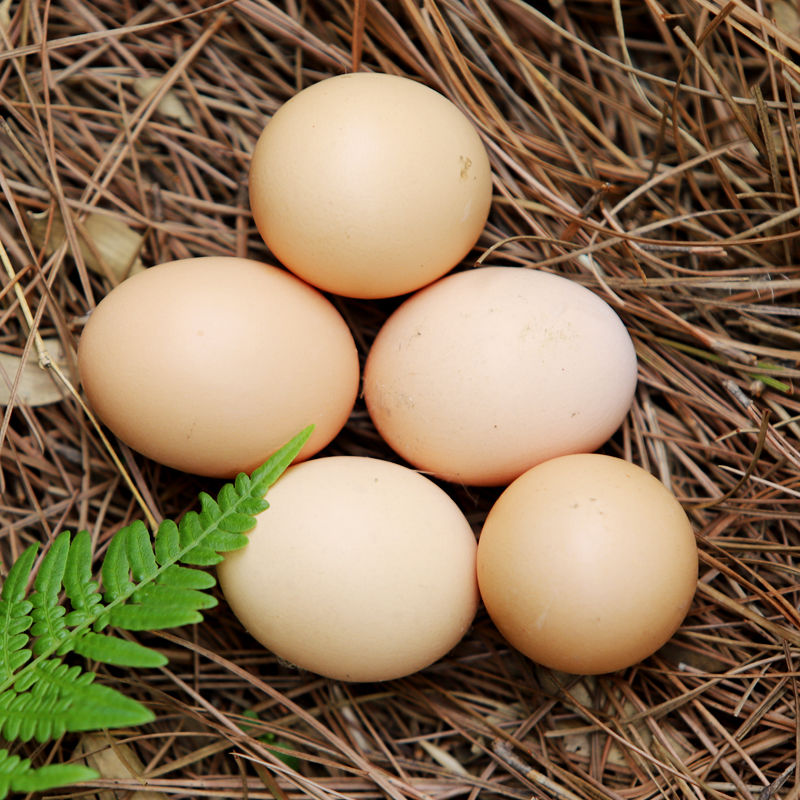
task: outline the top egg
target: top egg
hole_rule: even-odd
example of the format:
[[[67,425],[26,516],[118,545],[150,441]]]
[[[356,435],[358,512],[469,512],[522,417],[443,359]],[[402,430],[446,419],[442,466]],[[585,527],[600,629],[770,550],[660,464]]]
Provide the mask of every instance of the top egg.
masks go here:
[[[491,202],[491,172],[487,153],[472,123],[455,105],[438,92],[407,78],[378,73],[354,73],[328,78],[302,90],[278,109],[266,126],[254,149],[249,178],[250,205],[260,234],[276,258],[297,275],[320,289],[348,297],[373,298],[396,296],[416,290],[447,273],[469,253],[485,226]]]

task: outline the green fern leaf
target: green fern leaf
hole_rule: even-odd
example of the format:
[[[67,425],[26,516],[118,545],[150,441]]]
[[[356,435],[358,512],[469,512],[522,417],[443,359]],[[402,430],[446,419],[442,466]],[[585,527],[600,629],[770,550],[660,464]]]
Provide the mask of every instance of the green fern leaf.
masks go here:
[[[48,765],[38,768],[33,768],[29,759],[23,759],[5,749],[0,749],[0,800],[4,800],[11,791],[22,793],[41,792],[51,789],[94,779],[99,776],[95,770],[81,765]]]
[[[27,548],[16,560],[10,569],[0,593],[0,599],[5,602],[14,603],[21,601],[25,595],[31,570],[39,547],[34,544]]]
[[[180,560],[185,562],[184,553],[189,550],[193,543],[197,542],[203,536],[204,530],[201,524],[199,516],[196,511],[188,511],[181,519],[178,525],[179,536]]]
[[[93,683],[73,694],[74,702],[69,711],[67,732],[75,732],[136,726],[150,722],[155,718],[153,712],[141,704],[109,686]]]
[[[187,564],[200,567],[208,567],[217,565],[222,561],[223,557],[211,548],[198,545],[185,553],[182,561]]]
[[[251,514],[241,513],[228,513],[219,523],[220,528],[227,533],[245,533],[249,531],[254,527],[255,521]]]
[[[255,497],[243,496],[238,503],[238,509],[240,513],[246,514],[254,517],[264,511],[269,507],[269,503],[264,499],[260,497]]]
[[[125,727],[152,721],[153,715],[146,707],[110,687],[94,683],[94,673],[84,671],[78,666],[69,666],[57,659],[50,659],[37,665],[33,670],[34,682],[22,690],[12,689],[0,694],[0,730],[7,741],[35,739],[41,743],[69,732]]]
[[[65,622],[68,626],[73,627],[83,624],[96,616],[98,608],[102,603],[98,583],[92,579],[92,546],[90,533],[84,530],[77,533],[72,539],[67,557],[63,579],[64,588],[73,610],[65,616]]]
[[[180,541],[180,535],[178,527],[172,520],[166,520],[162,522],[157,531],[155,539],[155,552],[157,561],[161,565],[171,564],[175,562],[179,559],[181,550]]]
[[[5,681],[16,673],[31,657],[31,650],[26,648],[30,638],[26,632],[34,621],[30,615],[32,604],[24,599],[28,581],[38,548],[33,544],[25,550],[13,564],[3,585],[0,595],[0,624],[2,628],[0,639],[0,680]]]
[[[220,563],[223,557],[219,554],[214,549],[198,545],[185,553],[182,559],[183,562],[190,565],[202,567],[205,566],[214,566]]]
[[[34,738],[42,742],[46,741],[65,732],[65,726],[59,724],[59,718],[57,712],[61,710],[58,703],[52,698],[34,697],[31,693],[8,698],[8,706],[2,709],[3,726],[2,730],[4,737],[10,740],[18,740],[26,742]]]
[[[224,513],[229,513],[223,511],[215,499],[205,492],[200,492],[198,496],[201,508],[200,513],[201,521],[204,526],[211,524],[216,520]]]
[[[227,552],[239,549],[245,546],[248,541],[248,537],[244,534],[240,533],[236,533],[218,529],[206,535],[203,540],[203,545],[221,553]]]
[[[208,572],[174,564],[164,569],[159,579],[159,583],[164,583],[176,588],[203,590],[213,588],[216,584],[216,579]]]
[[[69,701],[52,692],[35,691],[29,688],[22,692],[8,690],[0,695],[0,730],[4,738],[9,741],[17,740],[28,741],[34,738],[43,743],[55,736],[61,735],[67,730],[64,717],[69,705]]]
[[[60,644],[68,637],[64,617],[67,611],[59,602],[58,596],[63,582],[70,542],[70,534],[66,531],[56,537],[41,562],[34,583],[34,591],[30,598],[32,606],[31,615],[33,619],[31,634],[36,637],[33,646],[33,652],[36,656],[49,651],[59,652]]]
[[[134,598],[137,603],[159,605],[167,607],[200,610],[210,609],[217,605],[217,599],[212,595],[204,591],[181,587],[176,587],[165,582],[148,584],[134,594]]]
[[[234,491],[238,496],[243,497],[251,493],[251,486],[252,482],[250,476],[245,473],[239,473],[236,477],[234,483]]]
[[[179,607],[165,607],[154,604],[133,604],[129,605],[122,605],[111,610],[110,615],[110,621],[112,625],[130,631],[141,631],[156,630],[198,623],[202,621],[202,615],[194,609]]]
[[[239,491],[238,485],[225,484],[219,492],[217,498],[217,503],[222,512],[227,513],[236,505],[242,495],[247,493],[247,488],[244,493]]]
[[[86,658],[112,665],[139,668],[152,668],[166,665],[168,660],[163,654],[132,641],[119,638],[114,636],[98,634],[90,631],[77,640],[74,647],[75,652]]]
[[[134,580],[139,583],[152,579],[158,573],[158,565],[153,550],[150,534],[144,524],[140,521],[136,521],[125,530],[125,535],[128,560]]]
[[[307,427],[285,445],[275,452],[272,457],[254,471],[249,478],[249,488],[245,491],[252,496],[263,498],[271,487],[280,477],[293,461],[313,431],[313,425]]]
[[[127,552],[127,528],[122,528],[110,541],[101,569],[102,582],[105,600],[109,602],[123,598],[131,593],[135,588],[130,579],[130,567]]]
[[[97,772],[91,768],[75,764],[51,764],[35,769],[27,769],[12,776],[9,782],[11,790],[22,793],[42,792],[52,789],[95,779],[99,776]],[[30,763],[27,759],[20,763],[26,764]],[[1,799],[7,795],[0,794]]]

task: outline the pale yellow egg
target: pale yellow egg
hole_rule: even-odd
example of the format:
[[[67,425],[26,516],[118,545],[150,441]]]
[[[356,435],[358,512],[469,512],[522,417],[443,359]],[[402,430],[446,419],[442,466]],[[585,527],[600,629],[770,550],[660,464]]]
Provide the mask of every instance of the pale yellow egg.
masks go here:
[[[339,75],[311,85],[288,100],[269,120],[255,147],[249,177],[251,211],[261,235],[276,258],[307,282],[332,293],[361,298],[387,297],[410,292],[442,276],[462,260],[478,240],[489,214],[492,188],[489,159],[478,132],[467,117],[446,97],[421,83],[401,77],[373,72]]]
[[[477,609],[478,595],[475,567],[476,543],[469,523],[452,499],[432,481],[404,466],[374,458],[341,456],[313,459],[289,468],[269,492],[270,508],[261,514],[245,548],[227,555],[218,567],[219,583],[232,610],[256,640],[291,664],[328,677],[349,681],[378,681],[401,677],[421,669],[447,654],[467,632]]]

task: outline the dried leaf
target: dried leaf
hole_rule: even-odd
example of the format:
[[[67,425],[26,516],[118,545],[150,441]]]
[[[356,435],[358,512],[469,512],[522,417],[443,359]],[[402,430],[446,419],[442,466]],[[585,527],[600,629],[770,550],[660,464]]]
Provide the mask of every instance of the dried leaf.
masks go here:
[[[89,215],[78,228],[78,236],[82,255],[87,267],[98,274],[108,277],[116,284],[133,274],[142,271],[144,267],[139,255],[144,237],[135,231],[119,218],[97,212]],[[50,257],[63,243],[66,236],[64,225],[60,216],[53,216],[50,222],[50,212],[29,213],[31,238],[37,247],[45,247],[45,254]]]
[[[428,754],[433,760],[445,769],[454,774],[464,777],[471,777],[470,774],[460,762],[447,752],[433,743],[427,740],[421,739],[418,743]]]
[[[772,12],[776,25],[783,31],[793,36],[800,37],[800,10],[797,5],[796,0],[773,0],[772,7]]]
[[[80,750],[88,765],[97,771],[104,780],[121,780],[126,781],[139,778],[144,771],[144,766],[133,749],[129,745],[115,741],[107,734],[99,733],[85,734],[81,739]],[[166,795],[160,791],[138,790],[131,793],[124,793],[128,800],[166,800]],[[116,800],[118,793],[113,791],[101,791],[95,797],[99,800]]]
[[[11,18],[10,15],[10,6],[11,0],[0,0],[0,30],[7,32],[9,31]]]
[[[173,90],[168,90],[158,103],[157,110],[166,117],[178,121],[183,127],[190,128],[194,127],[194,121],[184,105]],[[133,89],[142,98],[146,97],[156,90],[162,79],[157,77],[145,77],[134,80]]]
[[[15,396],[15,403],[31,406],[39,406],[59,402],[67,396],[67,391],[48,369],[39,366],[36,353],[32,351],[26,360],[21,373]],[[21,356],[0,352],[0,405],[5,406],[10,403],[11,391],[22,361]],[[69,366],[65,357],[61,343],[58,339],[44,339],[44,344],[51,358],[64,372],[68,372]]]
[[[566,732],[560,737],[564,750],[569,753],[589,758],[591,754],[591,749],[590,734],[581,729],[574,732]],[[620,763],[620,758],[621,754],[618,747],[612,745],[608,754],[608,758],[611,763]]]

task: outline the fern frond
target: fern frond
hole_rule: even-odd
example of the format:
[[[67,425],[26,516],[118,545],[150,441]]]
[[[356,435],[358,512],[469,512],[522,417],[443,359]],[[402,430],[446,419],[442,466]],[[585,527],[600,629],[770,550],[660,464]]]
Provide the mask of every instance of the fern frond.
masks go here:
[[[189,512],[177,523],[167,520],[160,525],[153,542],[144,524],[138,520],[117,532],[110,540],[100,571],[102,590],[91,574],[91,540],[87,531],[78,532],[73,539],[67,530],[57,536],[40,562],[30,599],[24,598],[36,551],[29,547],[12,567],[0,593],[0,641],[4,646],[0,655],[0,697],[10,701],[35,683],[49,659],[72,652],[109,664],[124,666],[156,666],[164,662],[158,653],[110,634],[100,634],[108,625],[127,630],[156,630],[201,622],[201,611],[212,607],[216,600],[205,592],[217,583],[212,575],[193,567],[214,565],[223,558],[223,553],[243,547],[247,541],[245,533],[255,525],[255,515],[269,508],[264,496],[296,456],[312,432],[311,425],[286,444],[250,476],[242,474],[221,489],[216,500],[206,493],[200,493],[200,512]],[[72,608],[69,612],[59,598],[62,588]]]
[[[309,426],[250,476],[242,474],[221,489],[216,499],[205,493],[200,495],[200,512],[188,512],[178,524],[168,520],[161,524],[153,540],[142,522],[134,522],[112,536],[101,566],[99,583],[92,575],[92,542],[88,531],[58,534],[40,561],[29,598],[26,592],[37,554],[36,545],[25,550],[12,565],[0,591],[0,734],[7,740],[46,742],[65,733],[134,726],[153,720],[153,714],[139,702],[106,685],[96,683],[94,673],[64,662],[62,657],[71,652],[93,660],[118,666],[157,667],[167,663],[163,654],[106,631],[109,626],[129,630],[154,630],[197,622],[217,601],[206,591],[217,584],[213,575],[195,567],[217,564],[224,553],[241,547],[248,541],[245,533],[255,525],[255,515],[269,508],[264,496],[299,452],[312,431]],[[79,765],[52,765],[35,770],[28,762],[0,748],[0,800],[11,791],[40,791],[96,777],[94,771]]]
[[[0,800],[4,800],[11,791],[21,793],[42,792],[51,789],[97,778],[97,771],[85,766],[74,764],[54,764],[36,768],[32,766],[31,761],[9,753],[8,749],[0,749]]]

